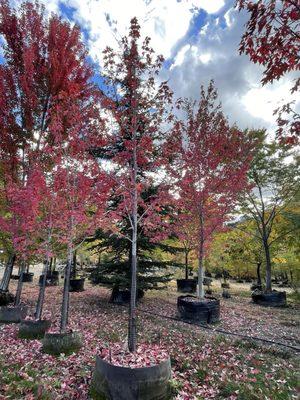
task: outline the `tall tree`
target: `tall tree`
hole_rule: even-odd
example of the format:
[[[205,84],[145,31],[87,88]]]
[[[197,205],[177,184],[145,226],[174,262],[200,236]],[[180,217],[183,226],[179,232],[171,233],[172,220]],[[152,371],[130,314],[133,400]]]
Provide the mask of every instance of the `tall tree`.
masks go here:
[[[293,230],[287,229],[277,234],[274,228],[274,224],[278,218],[282,214],[299,190],[299,157],[292,157],[293,153],[284,146],[274,142],[268,143],[264,131],[252,132],[259,139],[257,150],[251,163],[248,175],[252,190],[245,190],[240,200],[241,210],[246,215],[255,221],[257,228],[257,236],[263,246],[264,250],[266,265],[266,292],[272,291],[271,276],[272,269],[270,249],[275,243]]]
[[[252,62],[261,64],[264,68],[262,81],[263,85],[279,79],[288,73],[294,71],[299,71],[300,67],[300,5],[298,0],[259,0],[256,2],[249,0],[237,0],[238,9],[246,9],[250,15],[245,32],[242,37],[240,44],[240,53],[246,53]],[[300,116],[293,105],[293,103],[288,103],[276,110],[278,126],[277,133],[280,138],[284,138],[286,142],[293,144],[299,143],[300,121]],[[296,77],[290,92],[298,92],[300,88],[300,78]]]
[[[178,156],[173,160],[171,173],[178,189],[178,201],[181,209],[185,211],[186,222],[195,227],[194,236],[198,257],[198,298],[204,298],[203,280],[204,274],[204,261],[205,253],[212,239],[212,235],[216,230],[221,229],[229,214],[233,209],[237,201],[237,194],[247,185],[246,174],[251,155],[249,139],[235,127],[230,127],[228,122],[221,110],[221,106],[216,104],[217,92],[211,81],[206,92],[202,86],[199,103],[183,100],[182,106],[186,114],[186,120],[180,121],[168,144],[169,149]]]
[[[114,173],[115,183],[115,194],[120,200],[117,208],[112,215],[117,221],[122,219],[124,215],[128,218],[131,228],[131,233],[127,238],[131,243],[131,292],[128,334],[128,347],[131,352],[136,351],[136,302],[137,246],[138,226],[142,224],[144,233],[149,236],[153,228],[163,220],[158,212],[167,191],[162,190],[155,195],[150,195],[147,201],[141,196],[157,179],[162,160],[160,148],[164,134],[163,125],[167,120],[166,110],[171,101],[171,93],[165,81],[157,84],[157,76],[164,60],[161,56],[155,57],[150,45],[150,37],[140,41],[140,27],[135,17],[131,21],[129,35],[123,38],[120,44],[120,49],[116,52],[108,47],[104,52],[103,76],[106,84],[106,89],[103,104],[106,108],[110,124],[109,146],[106,153],[110,153],[111,165]],[[143,214],[138,212],[144,208]]]
[[[8,0],[0,0],[0,32],[3,45],[4,62],[0,67],[0,120],[1,124],[0,137],[1,141],[0,152],[4,157],[1,166],[4,184],[1,188],[6,200],[7,211],[2,219],[8,227],[10,219],[15,217],[10,211],[11,199],[7,196],[9,184],[15,186],[14,194],[23,193],[23,189],[29,187],[28,177],[40,170],[42,179],[36,180],[34,184],[46,184],[51,197],[56,196],[57,202],[55,206],[61,210],[61,221],[57,220],[56,230],[60,231],[61,241],[66,243],[64,215],[68,220],[69,236],[67,277],[70,266],[72,243],[77,226],[89,230],[90,224],[85,220],[102,208],[106,190],[106,184],[97,162],[88,150],[92,144],[100,147],[103,143],[99,103],[99,90],[92,82],[93,70],[87,60],[87,51],[82,41],[79,26],[71,25],[54,14],[48,18],[43,7],[37,2],[24,2],[16,9],[12,8]],[[69,281],[65,279],[62,313],[62,330],[66,328],[68,304],[68,287]],[[101,199],[92,210],[90,207],[91,193],[96,193],[94,188],[98,188],[94,200]],[[48,236],[40,232],[43,241],[48,241]],[[51,214],[48,208],[46,215]]]

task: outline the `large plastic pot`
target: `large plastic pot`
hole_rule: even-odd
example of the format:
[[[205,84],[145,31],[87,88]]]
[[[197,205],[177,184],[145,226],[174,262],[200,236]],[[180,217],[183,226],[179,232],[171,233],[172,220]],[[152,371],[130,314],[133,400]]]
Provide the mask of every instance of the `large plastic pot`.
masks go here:
[[[4,307],[0,307],[0,323],[18,323],[27,316],[27,307],[25,306],[18,306],[12,307],[2,306]]]
[[[85,278],[78,278],[76,279],[70,279],[70,284],[69,291],[72,292],[79,292],[84,291],[84,286]]]
[[[179,296],[177,300],[177,306],[180,317],[187,320],[191,320],[200,323],[214,323],[219,321],[220,317],[220,300],[213,297],[206,297],[203,299],[198,299],[194,296]]]
[[[18,337],[24,339],[39,339],[43,338],[46,332],[50,327],[51,325],[51,321],[49,320],[22,320],[19,327]]]
[[[126,289],[124,290],[113,290],[111,294],[110,301],[111,302],[115,304],[123,305],[124,304],[128,304],[130,301],[130,291]],[[138,289],[137,292],[137,300],[139,300],[144,297],[144,292],[142,289]]]
[[[221,283],[221,288],[225,289],[229,289],[230,287],[229,283]]]
[[[0,306],[5,306],[9,304],[14,302],[14,298],[15,298],[13,294],[8,291],[0,291]]]
[[[57,286],[59,283],[59,276],[57,271],[55,271],[47,275],[46,280],[46,286]],[[42,273],[39,278],[39,285],[42,285],[44,275]]]
[[[286,306],[286,292],[275,291],[269,292],[271,293],[266,293],[259,291],[254,291],[252,294],[252,299],[254,303],[265,306],[276,307]]]
[[[212,279],[206,276],[206,277],[203,278],[203,285],[207,286],[211,285],[212,281]]]
[[[22,281],[28,283],[33,282],[33,279],[34,273],[24,272],[23,275]]]
[[[58,355],[62,353],[68,355],[79,350],[82,346],[82,340],[80,335],[76,332],[69,332],[65,333],[46,333],[42,341],[42,351],[46,353],[54,355]]]
[[[177,279],[177,291],[185,293],[193,293],[196,291],[197,285],[197,281],[194,279]]]
[[[96,366],[92,378],[90,394],[93,399],[124,400],[163,400],[171,398],[170,388],[171,368],[170,358],[157,365],[148,367],[138,368],[132,368],[115,366],[96,356]]]

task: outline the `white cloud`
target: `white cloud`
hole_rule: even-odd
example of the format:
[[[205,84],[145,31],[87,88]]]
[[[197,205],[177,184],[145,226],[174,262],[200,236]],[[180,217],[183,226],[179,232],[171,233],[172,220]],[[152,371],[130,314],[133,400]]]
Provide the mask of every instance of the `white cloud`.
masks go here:
[[[260,127],[273,128],[275,121],[273,110],[277,107],[278,101],[283,98],[286,102],[290,99],[289,92],[291,85],[289,78],[277,84],[261,87],[260,82],[262,69],[257,65],[251,64],[247,56],[239,56],[238,51],[239,42],[244,30],[244,24],[247,18],[246,13],[239,13],[233,8],[231,0],[109,0],[42,0],[51,11],[57,11],[61,3],[74,9],[74,19],[89,33],[88,44],[91,56],[101,64],[101,58],[102,50],[108,45],[115,48],[118,40],[128,32],[129,22],[132,17],[137,16],[142,29],[142,36],[151,36],[151,44],[157,53],[163,54],[165,58],[175,58],[169,70],[164,71],[166,79],[170,78],[170,83],[176,96],[198,97],[200,84],[206,85],[211,78],[215,79],[225,111],[232,122],[236,122],[242,127]],[[199,13],[200,8],[205,10],[209,14],[198,34],[192,41],[186,35],[195,16]],[[216,12],[216,17],[212,16]]]
[[[251,88],[241,99],[242,104],[244,105],[246,109],[253,117],[262,119],[268,123],[268,124],[275,125],[276,118],[273,114],[274,110],[282,104],[296,99],[296,94],[292,95],[290,93],[290,89],[291,87],[290,82],[285,81],[285,82],[275,84],[262,87],[258,86]]]

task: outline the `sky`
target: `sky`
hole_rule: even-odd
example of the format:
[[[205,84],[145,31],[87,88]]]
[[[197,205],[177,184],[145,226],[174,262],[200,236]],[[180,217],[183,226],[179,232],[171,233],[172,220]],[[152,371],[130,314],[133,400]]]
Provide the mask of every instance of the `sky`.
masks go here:
[[[292,76],[287,76],[275,83],[261,87],[262,68],[250,62],[246,55],[239,55],[238,46],[248,17],[246,12],[238,12],[234,7],[235,0],[42,0],[49,12],[55,12],[67,19],[80,25],[93,62],[101,70],[101,53],[106,46],[117,47],[117,41],[128,32],[129,20],[136,15],[141,26],[142,35],[151,37],[151,45],[157,53],[164,55],[165,61],[162,77],[169,80],[169,84],[177,97],[199,98],[200,86],[207,85],[210,79],[214,79],[219,92],[224,111],[231,123],[236,123],[241,128],[265,128],[272,132],[276,127],[273,111],[283,101],[291,101],[290,89]],[[22,0],[12,0],[15,5]]]

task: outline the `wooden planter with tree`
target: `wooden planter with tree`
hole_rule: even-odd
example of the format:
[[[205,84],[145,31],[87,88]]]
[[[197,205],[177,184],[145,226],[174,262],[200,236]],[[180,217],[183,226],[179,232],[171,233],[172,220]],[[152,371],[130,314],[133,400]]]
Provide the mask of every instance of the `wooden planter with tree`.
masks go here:
[[[148,367],[133,368],[129,368],[113,365],[109,363],[97,356],[96,361],[96,366],[92,378],[90,392],[93,399],[125,400],[132,400],[136,399],[143,400],[162,400],[171,398],[171,390],[169,382],[171,378],[171,364],[169,358],[156,365]]]
[[[110,142],[105,156],[111,160],[114,167],[113,176],[115,181],[114,190],[115,209],[110,212],[115,219],[115,223],[120,229],[118,236],[122,237],[122,225],[125,216],[131,227],[126,237],[131,246],[130,257],[131,266],[130,275],[130,294],[128,328],[128,350],[130,354],[138,352],[137,343],[137,282],[138,260],[138,237],[142,229],[154,240],[164,234],[163,223],[165,219],[161,211],[168,198],[168,191],[161,182],[158,190],[150,191],[153,184],[152,174],[158,172],[164,160],[162,150],[163,127],[161,123],[169,118],[167,107],[171,104],[172,95],[165,81],[156,88],[155,76],[162,66],[162,57],[155,58],[153,51],[149,46],[149,37],[139,46],[140,28],[135,17],[131,21],[129,36],[122,38],[120,52],[115,52],[109,48],[104,51],[104,74],[107,91],[105,102],[116,124],[113,135],[108,135]],[[161,400],[169,398],[170,360],[156,367],[142,365],[140,369],[133,366],[129,368],[124,365],[115,365],[111,362],[103,362],[97,357],[91,390],[94,399],[104,398],[118,400],[138,399]],[[121,89],[122,96],[117,95]]]
[[[198,258],[198,286],[197,297],[186,296],[177,298],[178,312],[182,317],[207,322],[215,322],[219,317],[219,300],[205,297],[203,281],[204,277],[204,260],[214,233],[223,226],[229,214],[236,205],[237,195],[246,185],[246,173],[251,155],[251,144],[249,139],[235,127],[230,127],[228,122],[221,110],[220,105],[216,105],[217,93],[213,82],[210,82],[207,91],[201,86],[200,98],[199,102],[182,99],[179,105],[186,114],[186,120],[179,122],[168,143],[178,156],[173,158],[169,168],[170,175],[175,182],[178,199],[177,204],[179,225],[189,226],[190,241],[194,243]],[[215,311],[216,318],[210,318],[208,311],[212,307]]]

